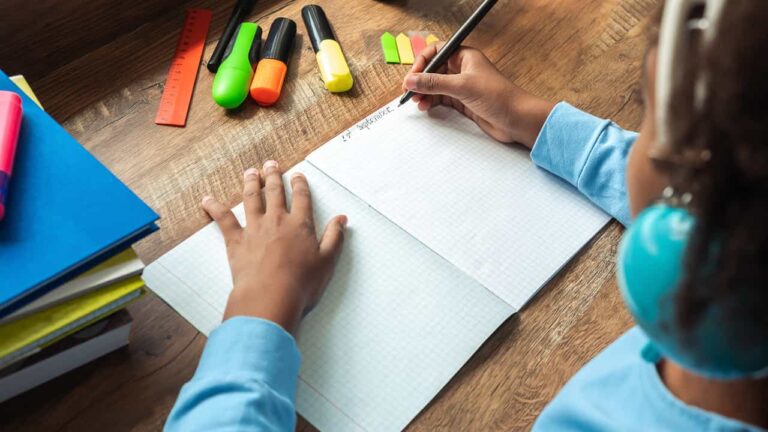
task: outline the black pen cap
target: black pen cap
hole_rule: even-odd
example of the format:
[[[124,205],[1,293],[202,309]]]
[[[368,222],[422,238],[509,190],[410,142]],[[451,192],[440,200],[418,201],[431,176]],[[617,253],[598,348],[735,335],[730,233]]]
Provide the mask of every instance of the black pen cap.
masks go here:
[[[259,62],[260,57],[261,47],[262,31],[261,26],[258,26],[256,30],[256,35],[255,33],[253,44],[252,42],[251,48],[249,52],[249,59],[252,65],[254,65]]]
[[[308,5],[302,8],[302,17],[314,51],[319,51],[319,46],[322,41],[328,39],[335,40],[330,24],[322,8],[317,5]]]
[[[262,50],[262,58],[275,59],[287,64],[289,63],[289,59],[293,48],[296,31],[296,23],[290,19],[281,17],[276,19],[271,25],[268,36]]]

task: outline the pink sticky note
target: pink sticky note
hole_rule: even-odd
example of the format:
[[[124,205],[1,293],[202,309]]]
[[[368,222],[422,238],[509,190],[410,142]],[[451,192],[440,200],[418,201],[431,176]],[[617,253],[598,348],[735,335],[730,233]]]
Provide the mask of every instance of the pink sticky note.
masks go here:
[[[427,45],[425,40],[421,35],[416,34],[410,38],[412,49],[415,57],[418,57],[421,52]]]

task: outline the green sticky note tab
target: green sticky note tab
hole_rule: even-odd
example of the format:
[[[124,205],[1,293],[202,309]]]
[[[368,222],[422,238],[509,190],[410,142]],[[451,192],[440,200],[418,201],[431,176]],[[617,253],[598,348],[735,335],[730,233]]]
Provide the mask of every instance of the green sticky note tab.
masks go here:
[[[385,32],[381,37],[381,43],[384,56],[386,63],[393,64],[400,64],[400,59],[397,46],[396,39],[391,33]]]

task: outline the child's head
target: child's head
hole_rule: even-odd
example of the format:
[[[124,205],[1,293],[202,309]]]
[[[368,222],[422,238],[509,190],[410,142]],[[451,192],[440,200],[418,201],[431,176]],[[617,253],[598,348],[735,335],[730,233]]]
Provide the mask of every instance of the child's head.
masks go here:
[[[676,57],[673,70],[678,79],[674,81],[669,108],[660,120],[657,92],[657,48],[654,42],[647,56],[644,76],[645,114],[640,135],[631,152],[627,169],[627,177],[631,211],[635,216],[660,196],[668,185],[679,194],[690,194],[691,200],[685,207],[695,218],[695,224],[686,248],[681,278],[675,291],[676,323],[682,330],[693,332],[714,308],[720,308],[728,322],[723,325],[737,342],[733,346],[768,343],[768,315],[763,310],[768,303],[768,124],[768,3],[762,0],[728,1],[717,25],[704,30],[706,22],[694,20],[703,14],[705,2],[711,8],[716,1],[701,0],[687,10],[689,20],[682,34],[683,54]],[[659,146],[659,130],[663,126],[668,138],[669,147]],[[704,41],[713,30],[716,36],[709,42]]]

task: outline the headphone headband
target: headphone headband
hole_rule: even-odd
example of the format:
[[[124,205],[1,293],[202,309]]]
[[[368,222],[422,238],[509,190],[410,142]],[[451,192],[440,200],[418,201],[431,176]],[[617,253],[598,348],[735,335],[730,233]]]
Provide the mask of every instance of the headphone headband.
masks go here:
[[[669,122],[673,93],[677,86],[681,81],[683,68],[678,64],[681,60],[685,51],[689,49],[698,49],[710,45],[715,38],[720,18],[728,0],[667,0],[664,10],[659,39],[656,79],[656,118],[657,136],[656,145],[652,152],[661,156],[670,154],[672,150],[672,140]],[[705,74],[700,74],[696,77],[694,105],[698,108],[702,105],[706,97],[706,91],[709,79]],[[692,30],[701,31],[703,35],[701,47],[690,47],[690,36]],[[693,18],[692,14],[695,8],[704,7],[704,15],[700,18]]]

